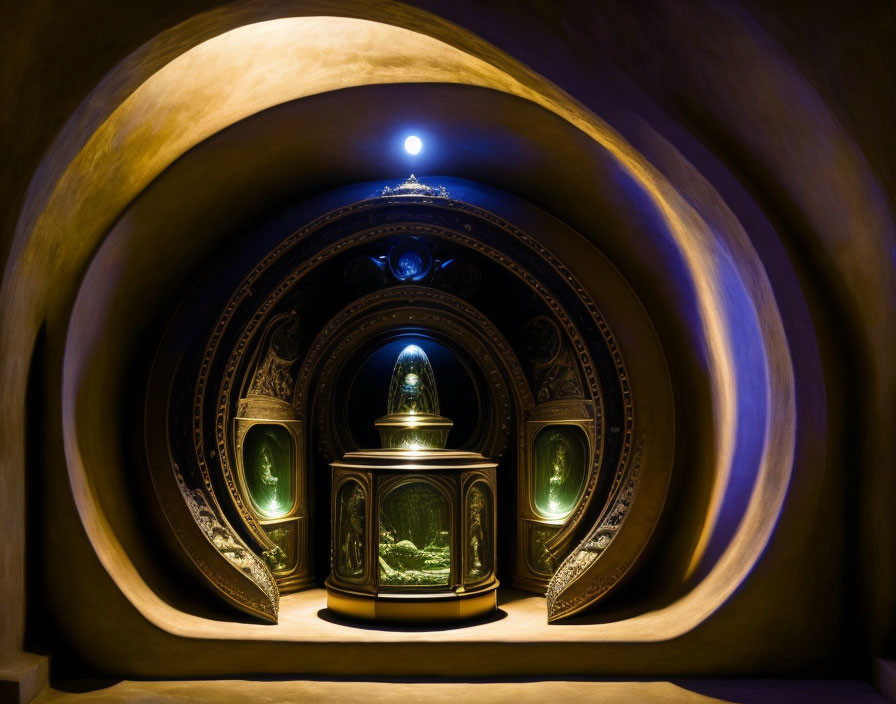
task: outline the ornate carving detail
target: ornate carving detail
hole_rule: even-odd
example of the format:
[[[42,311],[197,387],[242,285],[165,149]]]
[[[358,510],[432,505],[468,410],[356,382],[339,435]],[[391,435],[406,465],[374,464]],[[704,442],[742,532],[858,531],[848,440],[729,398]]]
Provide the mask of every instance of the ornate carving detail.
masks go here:
[[[293,380],[290,369],[300,355],[298,341],[300,331],[298,317],[293,313],[286,316],[277,316],[268,327],[269,341],[260,349],[266,353],[254,372],[248,392],[250,394],[266,396],[289,402],[292,392]]]
[[[285,569],[287,566],[287,555],[278,544],[272,548],[262,552],[262,556],[271,571],[277,571]],[[273,534],[271,539],[274,539]]]
[[[365,571],[365,536],[364,525],[366,521],[367,502],[365,494],[358,481],[345,482],[340,493],[341,501],[337,508],[337,522],[333,524],[339,527],[339,545],[334,545],[332,549],[338,552],[339,559],[334,564],[331,552],[331,571],[344,578],[351,579],[363,578]]]
[[[289,400],[292,393],[293,379],[290,373],[290,368],[293,362],[289,360],[285,360],[277,356],[273,350],[269,350],[266,357],[255,373],[249,390],[250,394],[270,396],[285,401]]]
[[[533,409],[528,416],[528,421],[572,420],[576,421],[595,418],[597,412],[592,401],[584,399],[574,399],[548,403],[540,405]]]
[[[545,525],[543,526],[530,526],[531,536],[531,561],[530,565],[534,572],[548,576],[552,575],[555,567],[554,558],[550,551],[546,547],[546,543],[550,541],[556,531],[556,527]]]
[[[396,187],[383,187],[381,194],[383,196],[426,196],[442,198],[448,198],[449,194],[444,186],[431,187],[420,183],[413,173],[407,179]]]
[[[178,467],[174,464],[173,469],[178,485],[193,518],[205,536],[220,554],[255,583],[267,595],[269,602],[269,610],[276,619],[279,607],[279,593],[270,572],[261,561],[245,544],[210,503],[200,489],[192,490],[188,488]]]
[[[256,365],[248,386],[248,398],[239,399],[237,417],[253,416],[268,419],[294,420],[295,414],[289,403],[292,391],[293,378],[290,369],[299,356],[300,323],[294,311],[273,317],[265,329],[258,347],[249,365],[250,370],[260,355],[265,355],[261,363]],[[223,475],[229,493],[241,516],[262,548],[262,555],[267,561],[267,554],[275,550],[275,544],[256,519],[255,513],[244,500],[231,464],[223,454],[227,433],[223,426],[227,396],[220,397],[216,422],[216,437],[218,450],[209,454],[220,461]],[[207,488],[211,488],[210,474],[202,452],[204,435],[199,414],[194,416],[194,448],[199,468]],[[195,413],[201,408],[199,389],[205,387],[207,372],[212,357],[207,350],[203,360],[194,403]],[[243,354],[236,360],[232,360],[227,372],[231,381]],[[252,295],[251,288],[243,286],[237,295]],[[243,340],[242,353],[248,349],[248,341]],[[220,324],[214,330],[224,332]]]
[[[538,404],[556,400],[577,399],[585,398],[577,363],[569,349],[564,344],[560,351],[551,363],[536,366],[536,397]]]
[[[644,437],[640,436],[628,480],[594,530],[562,564],[549,583],[547,593],[549,621],[553,621],[571,616],[591,604],[619,581],[628,571],[638,554],[630,552],[616,569],[593,580],[589,581],[585,589],[567,597],[561,596],[587,573],[611,544],[623,525],[636,494],[640,478],[640,466],[643,453]]]
[[[271,571],[278,574],[295,570],[297,558],[297,526],[295,522],[281,524],[277,526],[267,526],[266,533],[273,545],[270,549],[262,551],[262,555]]]
[[[490,507],[484,490],[479,484],[474,484],[468,494],[467,515],[468,545],[469,564],[467,571],[467,578],[477,578],[482,576],[488,568],[489,557],[487,552],[489,536],[484,525],[489,523],[488,519],[483,517]]]
[[[550,401],[585,398],[579,366],[568,346],[563,342],[563,338],[555,322],[546,316],[541,315],[526,323],[526,351],[534,369],[536,396],[538,403],[546,403]]]

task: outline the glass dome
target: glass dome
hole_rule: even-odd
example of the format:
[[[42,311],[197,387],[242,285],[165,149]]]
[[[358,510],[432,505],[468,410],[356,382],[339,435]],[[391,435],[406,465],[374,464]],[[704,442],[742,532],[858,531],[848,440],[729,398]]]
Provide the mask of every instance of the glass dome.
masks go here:
[[[405,347],[398,356],[392,373],[387,404],[387,414],[376,421],[376,426],[380,433],[381,443],[384,448],[415,450],[445,448],[448,432],[453,425],[452,421],[439,415],[439,403],[434,374],[429,359],[421,347],[412,344]]]
[[[423,349],[416,345],[407,345],[398,356],[393,372],[390,387],[387,413],[416,415],[420,414],[439,415],[439,405],[435,379],[429,359]]]

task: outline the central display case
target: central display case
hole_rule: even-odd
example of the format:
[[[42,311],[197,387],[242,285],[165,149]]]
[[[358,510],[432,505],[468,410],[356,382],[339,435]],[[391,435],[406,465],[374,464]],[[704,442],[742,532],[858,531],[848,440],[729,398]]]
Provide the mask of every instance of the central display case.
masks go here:
[[[330,610],[357,619],[402,622],[437,622],[482,617],[495,611],[498,582],[495,572],[496,463],[475,452],[444,450],[452,420],[440,416],[434,373],[424,350],[410,344],[398,356],[391,379],[387,414],[376,421],[383,448],[346,453],[342,459],[332,463],[331,573],[326,583]]]

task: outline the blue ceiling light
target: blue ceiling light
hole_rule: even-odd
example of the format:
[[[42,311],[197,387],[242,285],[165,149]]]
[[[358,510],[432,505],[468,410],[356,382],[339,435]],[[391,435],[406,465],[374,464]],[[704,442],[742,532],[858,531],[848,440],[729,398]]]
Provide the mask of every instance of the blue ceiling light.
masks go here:
[[[414,135],[410,135],[405,139],[404,146],[408,154],[415,155],[421,151],[423,145],[421,139]]]

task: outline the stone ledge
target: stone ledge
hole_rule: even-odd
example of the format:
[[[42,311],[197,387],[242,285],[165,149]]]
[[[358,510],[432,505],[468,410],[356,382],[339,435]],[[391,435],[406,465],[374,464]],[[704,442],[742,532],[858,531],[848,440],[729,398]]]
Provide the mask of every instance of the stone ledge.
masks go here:
[[[20,652],[12,659],[0,665],[0,702],[5,702],[24,704],[31,702],[39,695],[48,683],[49,666],[47,657],[25,652]]]

